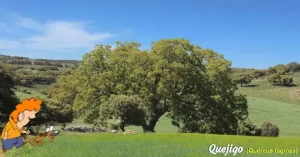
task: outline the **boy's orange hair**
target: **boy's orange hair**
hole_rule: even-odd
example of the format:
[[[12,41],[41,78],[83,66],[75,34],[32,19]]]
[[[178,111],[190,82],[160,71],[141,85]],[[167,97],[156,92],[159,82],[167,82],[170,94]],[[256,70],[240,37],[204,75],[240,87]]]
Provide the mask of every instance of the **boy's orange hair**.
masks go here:
[[[23,99],[21,103],[16,106],[16,108],[10,115],[15,123],[19,122],[18,121],[18,115],[26,110],[33,111],[31,110],[35,110],[36,112],[40,111],[41,106],[42,102],[40,99],[30,98],[32,99]]]

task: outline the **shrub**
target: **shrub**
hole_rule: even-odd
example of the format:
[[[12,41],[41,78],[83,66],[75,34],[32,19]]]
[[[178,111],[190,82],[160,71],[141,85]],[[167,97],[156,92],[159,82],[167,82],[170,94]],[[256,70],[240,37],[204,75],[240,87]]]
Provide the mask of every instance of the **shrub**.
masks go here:
[[[254,77],[257,79],[260,77],[264,76],[268,73],[267,72],[266,70],[255,70],[253,73]]]
[[[280,130],[279,129],[277,126],[272,124],[273,123],[268,122],[264,122],[261,127],[262,129],[262,131],[261,136],[268,137],[278,137],[279,135]]]
[[[286,77],[287,81],[287,85],[289,86],[293,84],[294,80],[292,76],[288,76]]]
[[[26,89],[21,89],[20,92],[28,94],[31,94],[31,92],[30,92]]]
[[[268,69],[268,74],[271,75],[272,74],[276,74],[277,72],[275,68],[271,67]]]
[[[117,120],[115,119],[111,119],[107,121],[108,127],[110,130],[119,130],[121,122],[118,118]]]
[[[40,93],[44,95],[48,95],[48,91],[44,90],[40,92]]]
[[[276,74],[272,74],[268,76],[268,81],[273,84],[281,84],[281,76],[279,74],[275,73]]]
[[[253,136],[261,136],[262,130],[262,129],[255,125],[248,119],[244,121],[239,123],[238,129],[237,132],[238,135]]]
[[[277,73],[273,74],[272,74],[268,76],[268,81],[274,85],[276,84],[279,85],[285,86],[289,86],[293,84],[293,77],[291,76],[285,75],[281,75]]]

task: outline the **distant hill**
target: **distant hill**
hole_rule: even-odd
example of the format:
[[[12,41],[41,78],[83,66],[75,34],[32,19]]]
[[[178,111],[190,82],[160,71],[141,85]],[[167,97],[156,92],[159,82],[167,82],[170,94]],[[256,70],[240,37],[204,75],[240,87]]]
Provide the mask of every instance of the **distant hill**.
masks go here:
[[[26,65],[46,65],[50,66],[52,65],[56,66],[57,64],[68,65],[72,65],[70,64],[77,65],[81,63],[81,61],[79,60],[61,60],[43,59],[31,59],[27,57],[19,56],[14,56],[4,55],[0,54],[0,62],[8,63],[9,64]]]

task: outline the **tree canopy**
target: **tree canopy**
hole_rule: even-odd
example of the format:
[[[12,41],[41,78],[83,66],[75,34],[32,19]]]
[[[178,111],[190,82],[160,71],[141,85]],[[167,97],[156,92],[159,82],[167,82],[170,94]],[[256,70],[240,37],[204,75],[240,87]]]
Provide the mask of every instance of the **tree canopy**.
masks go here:
[[[291,76],[284,75],[280,75],[276,73],[268,76],[268,81],[274,85],[277,85],[288,86],[292,85],[293,81],[293,77]]]
[[[288,65],[280,64],[277,65],[273,67],[270,67],[269,70],[269,74],[272,74],[277,73],[281,75],[284,75],[290,71],[290,69]]]
[[[133,123],[142,126],[144,131],[155,131],[155,126],[160,117],[167,113],[172,120],[172,124],[178,127],[185,132],[194,132],[228,134],[236,134],[239,121],[246,119],[248,115],[248,108],[245,96],[234,94],[237,89],[236,84],[231,77],[231,62],[227,60],[223,56],[209,49],[203,49],[196,45],[192,45],[188,40],[182,39],[169,39],[167,40],[162,40],[152,43],[151,50],[145,51],[140,49],[141,44],[134,42],[117,42],[116,48],[112,49],[110,45],[97,45],[93,51],[84,55],[82,63],[78,68],[74,69],[70,75],[60,77],[56,85],[58,89],[52,95],[60,100],[61,102],[72,106],[77,116],[85,116],[85,121],[92,124],[99,125],[103,125],[105,121],[111,118],[118,118],[123,120],[124,125]],[[143,121],[133,122],[129,115],[135,113],[142,117]],[[111,112],[113,117],[102,118],[106,115],[103,111]],[[130,111],[126,110],[130,107]]]
[[[238,82],[241,86],[242,88],[243,84],[247,84],[251,82],[253,78],[252,78],[251,74],[245,73],[237,73],[239,74],[235,74],[233,77],[233,79],[237,84]]]
[[[289,70],[293,72],[297,72],[300,71],[300,64],[296,62],[292,62],[288,64]]]

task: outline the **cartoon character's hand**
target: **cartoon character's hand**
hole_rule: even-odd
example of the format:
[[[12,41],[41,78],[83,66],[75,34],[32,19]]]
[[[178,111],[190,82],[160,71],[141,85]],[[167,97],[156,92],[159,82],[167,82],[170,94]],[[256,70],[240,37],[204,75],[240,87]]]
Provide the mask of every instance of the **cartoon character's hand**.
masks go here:
[[[3,140],[7,140],[7,137],[4,137]]]
[[[27,129],[26,134],[30,134],[30,131],[28,130]]]

